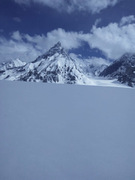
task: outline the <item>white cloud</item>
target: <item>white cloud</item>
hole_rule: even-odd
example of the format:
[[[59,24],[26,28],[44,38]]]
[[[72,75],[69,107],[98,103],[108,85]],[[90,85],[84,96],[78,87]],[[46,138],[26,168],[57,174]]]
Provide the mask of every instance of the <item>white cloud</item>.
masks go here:
[[[109,61],[100,57],[88,57],[90,58],[86,59],[88,63],[90,63],[94,65],[99,65],[99,66],[103,64],[105,65],[109,65],[111,63]]]
[[[131,15],[132,16],[123,17],[119,23],[111,23],[104,27],[97,27],[94,25],[90,33],[85,34],[83,33],[69,32],[65,32],[65,31],[61,29],[53,31],[50,33],[48,33],[47,38],[48,42],[54,42],[54,38],[61,40],[65,48],[69,49],[74,48],[80,47],[82,45],[80,41],[84,41],[89,44],[91,48],[97,48],[103,52],[106,56],[108,58],[112,59],[116,59],[120,57],[125,53],[129,52],[130,53],[135,53],[135,23],[132,23],[135,18],[135,17]],[[128,22],[125,20],[129,20]],[[123,25],[121,24],[123,21]]]
[[[99,0],[86,0],[84,1],[80,0],[78,3],[78,0],[73,0],[73,2],[74,2],[72,6],[73,6],[73,10],[75,6],[76,7],[80,10],[84,10],[85,12],[85,10],[90,11],[93,13],[97,13],[106,8],[109,6],[113,6],[120,0],[113,0],[115,1],[109,0],[101,0],[103,1]]]
[[[121,26],[128,24],[130,24],[134,22],[135,22],[135,16],[134,15],[130,15],[130,16],[123,17],[121,20],[120,25]]]
[[[19,31],[16,31],[12,33],[11,38],[14,40],[21,41],[22,40],[22,36]]]
[[[85,61],[85,64],[87,62],[89,64],[99,66],[103,64],[105,65],[109,65],[111,63],[109,61],[100,57],[96,57],[92,56],[92,57],[85,58],[81,57],[83,56],[79,54],[79,55],[72,53],[70,53],[70,57],[73,57],[71,58],[76,59],[80,61],[81,63],[83,58],[83,61]]]
[[[56,42],[60,40],[64,48],[66,49],[79,48],[77,47],[81,46],[81,42],[79,37],[83,34],[80,32],[81,33],[73,32],[67,32],[64,30],[59,28],[58,30],[55,30],[49,33],[47,33],[47,37],[46,38],[48,43],[52,42],[53,45],[55,41]]]
[[[33,45],[28,42],[25,41],[21,38],[18,36],[22,36],[17,33],[19,32],[14,32],[9,41],[8,39],[7,39],[3,37],[0,37],[0,61],[3,62],[1,61],[6,61],[17,58],[20,58],[21,60],[28,61],[32,60],[40,54],[40,51],[36,50],[36,49]]]
[[[119,58],[121,56],[126,52],[135,53],[135,24],[128,24],[121,26],[121,21],[120,24],[116,23],[110,23],[108,26],[104,27],[99,27],[93,26],[91,33],[92,34],[87,35],[88,39],[87,38],[89,45],[93,48],[97,48],[104,52],[107,57],[113,59]]]
[[[81,46],[81,38],[78,38],[82,36],[82,35],[81,31],[80,33],[74,32],[67,32],[63,29],[59,28],[50,32],[48,32],[46,36],[42,34],[43,35],[39,35],[31,36],[27,34],[23,35],[23,38],[27,40],[30,43],[34,43],[36,48],[40,50],[42,52],[47,50],[59,41],[61,42],[63,47],[67,50],[74,48],[77,48]]]
[[[17,3],[21,4],[25,4],[27,5],[31,3],[31,2],[40,3],[41,3],[46,6],[56,9],[57,11],[61,11],[68,12],[68,13],[72,12],[76,10],[82,11],[86,11],[94,13],[97,13],[106,8],[109,6],[113,6],[121,0],[67,0],[69,1],[65,0],[13,0]]]
[[[102,20],[103,19],[100,18],[96,19],[94,26],[95,24],[95,26],[99,25]]]
[[[31,61],[38,57],[37,56],[42,54],[44,53],[57,42],[60,41],[65,49],[70,50],[74,48],[78,48],[82,46],[84,41],[89,44],[90,48],[96,48],[100,50],[105,54],[107,58],[113,59],[117,59],[125,53],[129,52],[130,53],[135,53],[135,23],[130,24],[126,24],[128,23],[122,25],[123,20],[121,20],[120,23],[111,23],[104,27],[97,27],[94,25],[90,33],[85,34],[81,32],[67,32],[63,29],[59,28],[47,33],[46,35],[42,34],[43,35],[37,35],[31,36],[28,34],[21,34],[19,31],[13,32],[9,40],[3,37],[0,37],[0,61],[4,60],[3,61],[11,59],[20,57],[22,60],[27,61]]]
[[[59,29],[49,32],[46,36],[42,34],[43,35],[37,35],[31,36],[27,34],[22,34],[18,31],[13,32],[11,35],[9,40],[3,37],[0,37],[0,61],[5,61],[10,60],[14,58],[18,58],[18,57],[22,60],[26,61],[30,61],[34,60],[38,56],[44,53],[51,47],[60,40],[64,48],[68,50],[74,48],[79,48],[77,47],[81,46],[81,41],[79,38],[80,35],[81,37],[81,33],[73,32],[67,32],[64,30],[59,28]]]

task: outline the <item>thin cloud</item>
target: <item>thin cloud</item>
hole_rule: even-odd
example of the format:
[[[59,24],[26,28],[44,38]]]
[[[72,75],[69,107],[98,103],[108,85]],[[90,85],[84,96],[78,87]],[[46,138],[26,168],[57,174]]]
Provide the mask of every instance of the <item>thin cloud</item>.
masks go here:
[[[70,13],[76,11],[85,11],[93,13],[98,13],[102,10],[105,9],[110,6],[114,6],[121,0],[101,0],[103,1],[99,0],[68,0],[69,1],[65,0],[14,0],[16,3],[21,4],[30,5],[31,2],[40,3],[42,3],[44,5],[57,10],[58,11],[62,11]]]
[[[2,29],[0,29],[0,33],[3,33],[5,31]]]
[[[16,22],[20,23],[21,21],[21,19],[19,17],[15,17],[12,19]]]
[[[102,20],[103,19],[100,18],[96,19],[96,20],[94,25],[97,26],[99,25]]]
[[[96,57],[92,56],[92,57],[85,58],[81,57],[83,56],[79,54],[79,55],[72,53],[70,53],[70,57],[74,58],[72,59],[78,59],[76,60],[80,61],[80,64],[83,58],[83,62],[84,61],[88,63],[88,64],[95,65],[99,66],[103,64],[105,65],[109,65],[111,63],[109,61],[100,57]]]
[[[19,31],[16,31],[12,33],[11,38],[14,40],[21,41],[22,40],[22,36]]]

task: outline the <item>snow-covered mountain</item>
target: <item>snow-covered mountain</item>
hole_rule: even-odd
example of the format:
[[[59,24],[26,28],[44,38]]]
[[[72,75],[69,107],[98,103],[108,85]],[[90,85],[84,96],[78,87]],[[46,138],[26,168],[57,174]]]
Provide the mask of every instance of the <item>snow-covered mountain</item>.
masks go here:
[[[106,77],[112,79],[116,78],[117,80],[123,84],[127,84],[127,85],[132,87],[135,86],[135,54],[129,54],[127,53],[124,55],[119,59],[115,61],[108,67],[100,73],[100,76]]]
[[[0,80],[6,79],[11,80],[18,80],[18,76],[19,76],[18,70],[26,65],[26,62],[24,62],[19,59],[16,59],[8,62],[4,62],[0,64]]]
[[[78,84],[90,84],[90,80],[89,78],[84,72],[77,60],[72,59],[66,52],[63,47],[62,47],[60,42],[57,43],[57,44],[52,47],[49,51],[41,56],[39,56],[35,61],[22,65],[22,63],[19,67],[15,66],[16,67],[10,65],[10,68],[5,68],[1,69],[1,79],[16,80],[28,81],[39,82],[39,81],[51,83],[55,82],[56,83]],[[5,65],[9,67],[9,64]]]
[[[86,74],[84,74],[83,70],[78,62],[70,57],[69,56],[61,45],[61,43],[59,42],[54,46],[46,53],[41,56],[39,56],[36,60],[31,63],[29,63],[20,70],[25,70],[25,73],[20,76],[20,80],[27,81],[40,81],[54,83],[52,82],[59,83],[78,84],[89,84],[89,79]]]
[[[94,63],[90,61],[90,62],[86,60],[84,64],[83,70],[88,74],[91,76],[91,75],[97,77],[98,77],[101,72],[104,72],[102,71],[108,67],[108,65],[103,63],[103,64]]]
[[[78,63],[79,63],[81,68],[82,68],[85,73],[91,77],[91,76],[98,77],[101,72],[111,64],[109,61],[99,57],[97,58],[98,57],[93,57],[83,58],[81,55],[77,56],[76,55],[71,53],[70,56],[74,59],[76,59]]]
[[[100,63],[92,60],[80,60],[75,58],[71,58],[67,52],[65,51],[60,42],[56,43],[51,49],[44,54],[40,56],[35,60],[31,62],[27,63],[21,61],[21,60],[17,59],[13,61],[6,63],[2,63],[0,66],[0,80],[6,79],[7,80],[14,80],[36,82],[56,83],[67,84],[73,84],[88,85],[109,86],[122,87],[124,86],[119,84],[125,83],[129,86],[133,86],[135,81],[134,79],[135,73],[135,55],[131,56],[132,55],[127,55],[123,56],[120,60],[115,62],[109,66],[103,62],[104,63]],[[103,76],[107,77],[106,80]],[[118,83],[118,81],[121,82],[122,83]]]
[[[8,62],[4,62],[0,64],[0,71],[4,71],[15,68],[20,67],[26,65],[26,62],[24,62],[19,59],[16,59]]]

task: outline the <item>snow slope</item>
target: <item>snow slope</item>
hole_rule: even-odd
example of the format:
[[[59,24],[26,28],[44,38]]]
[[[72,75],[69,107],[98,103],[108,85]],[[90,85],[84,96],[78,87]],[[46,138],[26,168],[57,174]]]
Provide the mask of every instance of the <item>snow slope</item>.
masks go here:
[[[135,180],[135,174],[135,113],[134,109],[135,105],[135,93],[134,89],[126,88],[113,88],[99,87],[62,85],[38,83],[13,82],[7,81],[0,81],[0,179],[3,180]]]
[[[15,68],[23,66],[27,63],[25,62],[24,62],[19,59],[16,59],[8,62],[4,62],[0,64],[0,71],[4,70],[2,71],[4,71]]]

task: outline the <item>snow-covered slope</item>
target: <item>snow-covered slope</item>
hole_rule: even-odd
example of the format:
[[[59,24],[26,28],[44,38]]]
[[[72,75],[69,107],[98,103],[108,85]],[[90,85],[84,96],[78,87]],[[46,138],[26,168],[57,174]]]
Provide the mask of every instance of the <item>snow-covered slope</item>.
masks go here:
[[[85,73],[86,71],[86,75],[87,74],[94,77],[98,77],[101,72],[104,72],[102,71],[108,67],[108,65],[104,64],[100,64],[88,62],[86,61],[87,62],[83,61],[86,62],[82,64],[84,64],[83,69]]]
[[[9,62],[4,62],[0,64],[0,71],[4,71],[15,68],[20,67],[26,65],[26,62],[24,62],[19,59],[14,59],[16,60],[13,60]]]
[[[135,93],[134,89],[81,86],[57,85],[38,83],[31,83],[0,81],[0,180],[135,180],[135,109]]]
[[[14,59],[16,60],[13,60],[9,62],[4,62],[0,64],[0,80],[6,79],[11,80],[18,80],[19,75],[20,77],[19,69],[20,69],[26,65],[26,62],[24,62],[19,59]]]
[[[116,79],[120,82],[124,84],[128,84],[127,85],[132,87],[135,86],[135,54],[126,54],[121,57],[121,58],[117,60],[103,71],[100,75],[101,76],[108,77],[112,79]]]
[[[48,52],[43,55],[38,57],[36,60],[31,63],[27,64],[23,69],[25,69],[25,73],[21,76],[20,75],[20,80],[27,81],[35,81],[39,82],[39,81],[51,83],[57,83],[76,84],[89,84],[90,82],[89,78],[87,76],[80,67],[79,63],[71,58],[69,56],[65,51],[60,42],[58,42],[55,46],[51,48]]]

